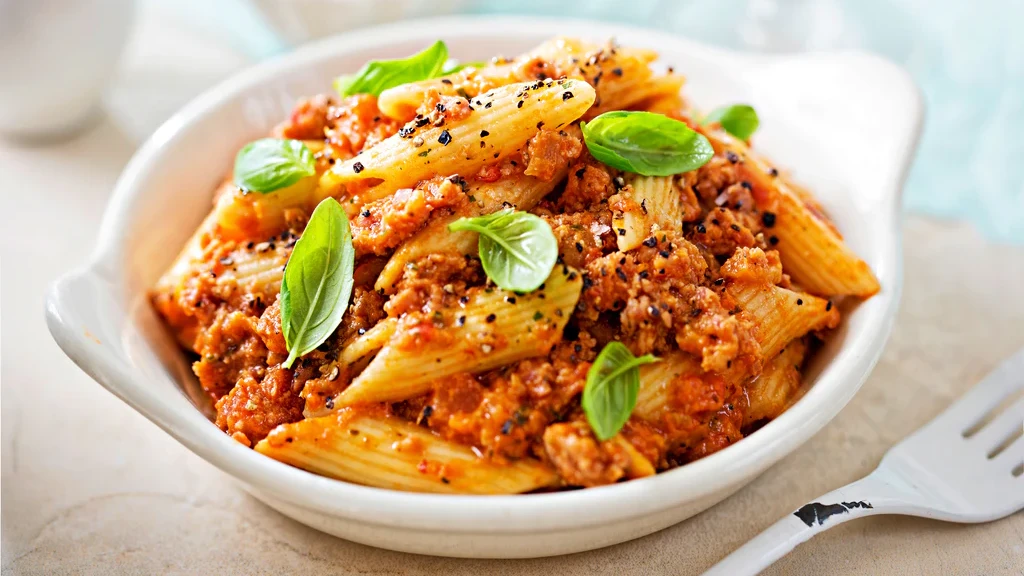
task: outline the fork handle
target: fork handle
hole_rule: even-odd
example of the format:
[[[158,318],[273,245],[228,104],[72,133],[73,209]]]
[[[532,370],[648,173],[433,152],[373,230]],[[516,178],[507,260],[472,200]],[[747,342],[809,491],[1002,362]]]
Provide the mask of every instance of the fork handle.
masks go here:
[[[912,489],[908,489],[898,478],[883,469],[879,469],[870,475],[843,487],[823,495],[781,519],[705,572],[704,576],[740,576],[757,574],[810,538],[836,525],[860,517],[881,514],[896,514],[909,512]]]

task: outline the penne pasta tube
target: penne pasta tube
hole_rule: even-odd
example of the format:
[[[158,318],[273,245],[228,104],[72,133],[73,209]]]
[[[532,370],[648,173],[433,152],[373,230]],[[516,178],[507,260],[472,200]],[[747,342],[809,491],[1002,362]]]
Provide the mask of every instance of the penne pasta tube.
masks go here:
[[[649,64],[658,57],[652,50],[618,47],[604,47],[572,38],[556,38],[545,42],[514,60],[504,60],[478,68],[472,67],[444,77],[405,84],[382,92],[378,100],[379,109],[390,117],[406,121],[412,118],[428,92],[435,90],[442,94],[475,97],[497,87],[518,82],[555,79],[563,76],[587,81],[597,88],[597,102],[602,105],[602,111],[624,106],[624,102],[634,103],[646,97],[649,90],[646,85],[651,75]],[[657,92],[663,88],[655,87],[652,91]]]
[[[464,231],[452,232],[448,230],[448,225],[463,216],[476,216],[493,213],[508,203],[520,210],[530,210],[565,177],[568,168],[562,168],[550,181],[523,175],[505,178],[492,183],[471,183],[467,194],[476,199],[464,213],[442,217],[435,217],[420,231],[401,245],[391,257],[376,281],[375,288],[390,294],[408,264],[429,254],[448,253],[477,254],[477,234]]]
[[[317,187],[318,177],[314,175],[302,179],[293,185],[269,193],[245,192],[230,184],[226,184],[227,188],[218,197],[214,207],[217,235],[222,238],[231,240],[260,239],[269,238],[287,229],[287,210],[300,209],[310,214],[322,197],[318,194]]]
[[[776,286],[742,282],[732,282],[726,286],[726,292],[736,300],[740,307],[754,318],[757,328],[757,338],[762,350],[762,358],[766,360],[773,358],[791,341],[813,331],[836,327],[839,321],[839,311],[827,300]]]
[[[684,352],[676,352],[664,356],[659,362],[644,365],[639,368],[640,374],[640,386],[637,397],[637,401],[633,414],[650,421],[658,421],[665,410],[669,408],[673,382],[682,376],[689,375],[699,376],[703,373],[699,360]]]
[[[334,196],[342,195],[346,186],[356,185],[361,190],[368,185],[374,185],[358,195],[361,200],[370,201],[384,197],[401,188],[414,186],[418,181],[440,174],[475,174],[484,166],[518,151],[537,133],[539,124],[553,128],[569,124],[581,116],[595,100],[594,89],[584,81],[563,80],[558,82],[513,84],[497,88],[471,101],[474,109],[466,118],[439,126],[427,125],[404,137],[400,134],[393,135],[351,159],[337,164],[323,175],[320,184],[325,193]]]
[[[801,387],[801,368],[807,349],[806,342],[802,339],[794,339],[777,355],[765,364],[763,371],[747,388],[749,404],[743,424],[748,425],[764,419],[774,419],[786,409]]]
[[[559,479],[552,469],[538,460],[530,458],[499,464],[477,457],[469,447],[442,440],[426,429],[393,416],[342,413],[281,425],[254,446],[257,452],[285,463],[323,476],[375,487],[418,492],[486,494],[516,494],[556,485]]]
[[[613,214],[613,227],[619,232],[616,236],[617,245],[620,252],[635,249],[650,234],[652,226],[666,230],[678,230],[682,223],[682,210],[680,196],[674,185],[674,176],[661,177],[643,176],[632,173],[627,181],[632,192],[624,192],[630,200],[628,208]]]
[[[395,332],[397,325],[397,319],[391,318],[386,318],[377,323],[374,327],[344,345],[340,359],[343,365],[350,366],[374,354],[384,346]]]
[[[732,152],[744,159],[744,170],[750,179],[755,191],[754,197],[762,209],[775,211],[775,223],[769,232],[779,240],[776,245],[787,273],[810,292],[822,296],[850,295],[868,297],[878,292],[880,285],[868,265],[849,249],[833,226],[798,194],[778,173],[744,144],[720,130],[701,129],[718,153]]]
[[[463,372],[477,373],[527,358],[544,355],[562,338],[562,331],[578,300],[582,284],[581,276],[569,267],[557,265],[545,284],[533,293],[520,295],[499,289],[477,288],[471,291],[464,306],[439,312],[447,326],[441,329],[430,323],[429,330],[442,332],[430,337],[434,341],[406,343],[419,329],[420,325],[400,326],[390,340],[360,375],[333,402],[338,407],[380,402],[394,402],[408,399],[428,392],[435,383],[444,386],[444,377]]]

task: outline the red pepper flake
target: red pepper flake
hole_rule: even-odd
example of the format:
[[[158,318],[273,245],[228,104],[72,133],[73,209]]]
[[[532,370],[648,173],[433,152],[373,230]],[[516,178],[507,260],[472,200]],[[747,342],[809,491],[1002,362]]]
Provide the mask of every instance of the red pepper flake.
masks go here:
[[[444,129],[441,133],[438,139],[438,142],[445,146],[446,146],[452,141],[452,137],[447,129]]]

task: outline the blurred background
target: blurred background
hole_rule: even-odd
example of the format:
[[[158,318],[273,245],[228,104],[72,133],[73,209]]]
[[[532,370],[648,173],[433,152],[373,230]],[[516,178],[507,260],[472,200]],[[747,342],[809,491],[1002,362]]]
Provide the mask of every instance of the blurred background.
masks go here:
[[[1024,127],[1024,37],[1016,29],[1024,19],[1024,0],[541,0],[47,0],[0,0],[0,132],[6,127],[6,132],[37,141],[37,131],[51,135],[94,116],[95,99],[102,99],[102,110],[132,142],[140,143],[176,109],[209,86],[252,63],[280,54],[306,41],[350,29],[398,19],[458,13],[542,14],[613,21],[662,29],[708,43],[739,50],[786,51],[861,49],[877,52],[907,68],[920,84],[927,102],[927,119],[919,154],[908,183],[905,199],[907,210],[940,217],[971,220],[989,239],[1024,244],[1024,140],[1018,136]],[[60,108],[69,118],[41,113],[57,125],[32,126],[32,116],[16,109],[26,102]],[[71,102],[48,103],[36,93],[24,93],[28,77],[49,94],[59,91]],[[56,37],[59,53],[26,44],[47,42]],[[55,76],[48,58],[59,58],[64,74]],[[32,33],[32,22],[45,27],[46,34]],[[84,36],[78,32],[84,19],[90,23]],[[77,37],[90,48],[74,47]],[[110,61],[110,70],[95,62]]]

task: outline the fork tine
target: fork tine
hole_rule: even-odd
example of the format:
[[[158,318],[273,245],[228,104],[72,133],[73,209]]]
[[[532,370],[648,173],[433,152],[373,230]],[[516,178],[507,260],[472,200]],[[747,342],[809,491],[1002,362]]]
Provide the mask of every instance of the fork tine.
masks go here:
[[[976,446],[987,455],[1002,444],[1015,433],[1019,435],[1024,427],[1024,396],[1008,407],[991,421],[986,424],[977,432],[966,441],[972,445]]]
[[[942,421],[943,426],[956,427],[957,431],[963,433],[983,419],[989,412],[1015,391],[1024,387],[1024,348],[996,368],[935,420]]]
[[[1024,464],[1024,437],[1018,437],[993,459],[993,463],[1000,469],[1012,472],[1017,466]],[[1020,498],[1024,499],[1024,486],[1017,491]],[[1024,476],[1017,478],[1024,481]]]

